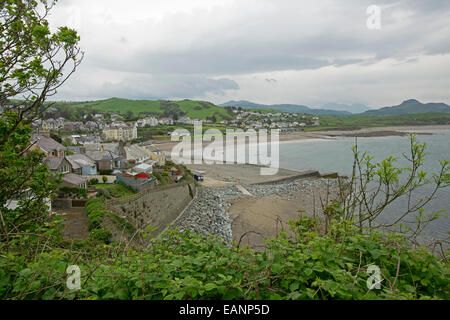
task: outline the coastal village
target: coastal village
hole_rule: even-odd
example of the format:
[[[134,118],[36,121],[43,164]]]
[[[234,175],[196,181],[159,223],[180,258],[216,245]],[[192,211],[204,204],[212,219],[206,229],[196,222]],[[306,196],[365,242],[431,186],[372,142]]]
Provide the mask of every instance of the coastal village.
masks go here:
[[[170,137],[177,125],[192,125],[196,123],[212,123],[211,119],[192,119],[188,117],[182,117],[175,120],[169,117],[146,117],[131,121],[125,122],[121,113],[106,113],[85,114],[82,121],[70,121],[63,117],[53,118],[49,116],[44,119],[35,119],[32,124],[34,131],[31,143],[33,149],[38,149],[45,154],[44,163],[48,164],[51,171],[63,174],[61,185],[71,187],[88,189],[89,181],[101,181],[105,176],[107,182],[122,181],[139,191],[143,186],[159,184],[157,179],[151,177],[154,167],[165,166],[166,160],[165,153],[154,144],[152,140],[144,141],[138,137],[138,128],[145,128],[163,126],[174,126],[166,130],[166,136]],[[293,113],[250,111],[239,108],[231,107],[231,112],[235,118],[231,120],[223,120],[217,123],[232,128],[255,129],[280,129],[281,132],[298,131],[307,126],[320,126],[319,117],[314,115]],[[184,176],[174,175],[174,180],[179,182]],[[51,115],[54,110],[50,109],[47,113]]]
[[[192,125],[196,123],[212,123],[210,119],[192,119],[188,117],[182,117],[175,120],[168,117],[146,117],[131,121],[125,122],[121,113],[97,113],[83,115],[84,121],[69,121],[63,117],[39,119],[33,121],[32,149],[38,149],[45,154],[44,163],[48,164],[51,171],[63,174],[61,185],[88,189],[89,181],[101,181],[106,176],[107,182],[122,181],[139,191],[143,186],[159,184],[151,176],[155,167],[164,166],[166,162],[166,154],[151,140],[143,141],[138,136],[138,129],[162,126],[167,129],[166,133],[168,140],[177,125]],[[299,131],[306,126],[316,126],[320,124],[318,116],[281,112],[275,113],[255,111],[248,111],[234,107],[230,109],[235,118],[231,120],[223,120],[218,123],[231,128],[256,129],[278,129],[282,132],[293,131]],[[174,180],[179,181],[184,176],[174,175]]]
[[[253,111],[235,107],[228,107],[230,118],[218,121],[214,119],[194,119],[187,117],[150,116],[124,120],[130,116],[122,113],[92,111],[81,116],[81,121],[71,121],[63,116],[53,117],[59,111],[51,107],[44,115],[30,124],[33,129],[29,150],[35,150],[44,154],[43,163],[47,165],[52,173],[52,178],[57,185],[54,197],[47,202],[50,211],[68,214],[75,212],[84,219],[86,201],[104,193],[111,186],[122,184],[134,193],[143,194],[148,190],[156,190],[160,187],[185,181],[203,182],[203,171],[199,170],[194,174],[184,166],[175,164],[165,157],[167,151],[159,148],[161,136],[151,140],[140,136],[140,131],[150,128],[161,128],[164,133],[163,140],[169,140],[172,133],[177,127],[199,123],[222,126],[229,128],[255,129],[276,128],[283,132],[292,131],[301,131],[303,127],[319,125],[319,119],[316,115],[274,112]],[[18,199],[11,199],[7,207],[12,208],[18,205]],[[89,236],[85,231],[80,234],[76,233],[68,236],[83,238]],[[121,218],[133,219],[122,213]],[[171,197],[180,190],[173,189]],[[179,208],[173,212],[179,213]]]
[[[177,128],[192,130],[194,124],[201,123],[207,128],[255,130],[264,129],[278,129],[287,136],[298,139],[327,137],[322,134],[302,132],[321,125],[319,116],[314,114],[292,113],[245,109],[238,107],[225,107],[228,117],[207,117],[203,119],[165,114],[139,117],[145,113],[101,111],[93,109],[83,109],[76,115],[81,121],[73,121],[73,116],[65,116],[59,106],[48,109],[43,116],[32,122],[33,133],[31,137],[29,149],[44,153],[43,163],[48,166],[57,187],[52,199],[47,200],[50,212],[66,216],[66,236],[73,238],[86,238],[96,231],[106,229],[105,241],[128,241],[132,232],[150,226],[159,228],[152,235],[158,235],[172,223],[182,230],[190,229],[205,234],[220,235],[229,242],[236,241],[251,229],[272,236],[276,234],[272,221],[266,221],[262,230],[256,227],[263,220],[259,214],[248,215],[248,207],[254,206],[258,213],[277,210],[285,222],[299,214],[291,208],[305,208],[306,212],[321,211],[320,204],[313,198],[319,195],[325,199],[336,186],[336,173],[320,173],[316,171],[298,172],[282,169],[273,177],[260,176],[258,167],[244,164],[224,165],[192,165],[186,166],[172,162],[170,158],[171,138]],[[120,222],[114,228],[101,213],[101,219],[88,208],[91,201],[99,202],[111,221]],[[245,238],[253,245],[262,245],[261,238],[252,235]],[[130,232],[123,239],[120,228],[128,224]],[[13,209],[18,203],[18,199],[11,199],[8,206]],[[71,223],[76,225],[83,220],[82,227],[71,231]],[[275,182],[265,188],[257,185]],[[270,198],[277,194],[278,198]]]

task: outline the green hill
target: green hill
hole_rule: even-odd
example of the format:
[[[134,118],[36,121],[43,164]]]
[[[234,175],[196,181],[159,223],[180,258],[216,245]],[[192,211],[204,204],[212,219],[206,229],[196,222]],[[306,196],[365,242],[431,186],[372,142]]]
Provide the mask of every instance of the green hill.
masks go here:
[[[391,116],[411,114],[437,113],[450,113],[450,108],[447,104],[441,103],[428,103],[424,104],[414,99],[403,101],[400,105],[389,107],[385,107],[380,109],[374,110],[370,110],[363,113],[360,115],[379,116]]]
[[[128,111],[133,112],[136,116],[143,115],[167,116],[176,114],[180,117],[188,117],[192,119],[205,119],[209,117],[215,116],[218,121],[232,118],[225,109],[217,106],[209,102],[192,100],[169,101],[161,100],[133,100],[117,98],[111,98],[109,99],[76,104],[75,107],[90,107],[96,110],[115,112],[123,114]]]

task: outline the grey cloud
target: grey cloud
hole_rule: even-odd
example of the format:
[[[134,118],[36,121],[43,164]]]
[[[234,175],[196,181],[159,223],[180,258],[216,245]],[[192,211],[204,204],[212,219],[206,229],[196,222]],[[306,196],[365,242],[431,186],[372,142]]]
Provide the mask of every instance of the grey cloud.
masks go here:
[[[329,27],[316,34],[305,36],[299,26],[298,34],[292,31],[289,37],[281,37],[285,31],[296,28],[296,22],[288,21],[286,26],[282,26],[283,19],[270,17],[273,27],[265,24],[263,19],[250,29],[242,30],[235,26],[230,26],[211,35],[205,42],[200,38],[190,46],[175,50],[157,50],[153,47],[142,46],[139,50],[116,57],[97,57],[96,63],[107,69],[141,73],[162,74],[166,73],[219,75],[224,74],[240,74],[286,70],[310,70],[332,65],[339,67],[350,64],[366,63],[370,64],[386,58],[406,59],[420,53],[433,54],[450,53],[450,30],[439,30],[440,26],[435,24],[437,14],[445,18],[444,12],[440,13],[437,9],[447,6],[441,1],[436,6],[426,5],[427,10],[423,12],[418,11],[423,5],[416,1],[407,1],[386,9],[382,13],[383,28],[379,31],[368,31],[365,26],[365,9],[371,1],[351,2],[341,3],[342,9],[337,10],[333,21],[315,21],[308,27],[321,29],[321,23],[327,23]],[[391,29],[396,20],[390,16],[396,10],[412,10],[417,13],[412,18],[412,24],[395,29]],[[429,35],[438,32],[443,32],[442,39],[429,38]],[[380,1],[380,5],[394,3],[391,1]],[[236,36],[221,37],[222,33]],[[353,10],[345,13],[347,7]],[[343,11],[346,16],[339,16]],[[255,36],[259,31],[260,37]],[[264,33],[271,33],[267,37]]]
[[[235,81],[228,79],[212,79],[200,76],[182,76],[176,75],[154,76],[140,76],[128,78],[118,83],[104,82],[98,90],[103,97],[117,96],[134,99],[154,99],[177,98],[193,98],[205,95],[209,93],[220,95],[224,95],[226,90],[235,90],[239,89],[239,85]]]
[[[333,61],[333,65],[336,66],[343,66],[351,64],[356,64],[364,62],[364,59],[337,59]]]
[[[434,0],[430,1],[418,0],[407,0],[406,3],[407,6],[416,10],[430,12],[436,12],[436,11],[440,12],[444,10],[449,10],[450,8],[450,1],[446,0]]]
[[[175,13],[161,12],[157,19],[145,16],[139,19],[125,17],[115,1],[66,0],[56,6],[72,5],[79,7],[84,18],[81,37],[86,56],[79,75],[89,81],[69,82],[66,90],[98,97],[121,96],[133,98],[210,97],[226,95],[225,100],[251,99],[244,95],[254,89],[256,99],[263,96],[283,102],[291,96],[291,103],[308,103],[304,99],[320,99],[321,94],[330,102],[342,89],[345,101],[362,101],[370,105],[370,99],[378,99],[380,94],[368,90],[397,75],[398,69],[379,72],[388,61],[379,61],[389,58],[394,66],[401,66],[411,72],[431,58],[440,61],[439,55],[448,55],[450,51],[450,0],[347,0],[343,1],[325,0],[314,2],[291,0],[232,1],[201,11],[190,11],[191,5],[181,1]],[[319,74],[320,91],[313,94],[296,89],[303,78],[295,78],[296,72],[276,72],[306,70],[309,79]],[[366,8],[373,4],[382,6],[382,30],[374,31],[366,29]],[[429,95],[446,95],[447,90],[435,88],[437,70],[425,74],[430,84]],[[130,10],[151,11],[158,1],[149,2],[142,0],[132,7],[126,6]],[[324,85],[322,78],[333,78],[341,70],[351,71],[341,76],[338,89],[333,89],[334,81]],[[273,78],[282,79],[287,86],[273,85],[270,94],[258,87],[262,82],[274,84]],[[408,91],[413,80],[403,76],[395,85]],[[113,14],[111,21],[103,23],[102,9],[110,9]],[[398,101],[404,99],[400,90],[395,90]],[[385,91],[393,97],[392,89],[384,84]],[[274,73],[251,77],[252,73]],[[93,74],[92,70],[100,70],[101,73]],[[64,9],[60,21],[64,23]],[[229,78],[239,81],[241,86]],[[326,66],[334,66],[331,71]]]

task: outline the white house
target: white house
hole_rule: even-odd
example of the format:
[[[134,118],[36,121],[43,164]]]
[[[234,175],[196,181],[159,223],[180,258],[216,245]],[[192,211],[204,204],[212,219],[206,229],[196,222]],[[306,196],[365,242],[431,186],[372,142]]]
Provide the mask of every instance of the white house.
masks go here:
[[[151,164],[143,163],[138,165],[137,164],[134,168],[133,166],[133,171],[134,171],[138,173],[144,173],[151,174],[153,170],[153,166]]]

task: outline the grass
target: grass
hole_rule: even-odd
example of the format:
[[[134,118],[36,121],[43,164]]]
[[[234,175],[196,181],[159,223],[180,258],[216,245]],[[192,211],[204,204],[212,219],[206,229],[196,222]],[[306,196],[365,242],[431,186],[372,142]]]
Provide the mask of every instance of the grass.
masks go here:
[[[167,101],[157,100],[133,100],[117,98],[109,98],[111,99],[101,100],[76,104],[75,107],[90,107],[96,110],[122,113],[123,114],[127,111],[132,111],[136,117],[142,112],[150,113],[156,115],[162,115],[165,110],[161,107],[163,103],[167,103]],[[204,101],[186,100],[181,100],[179,101],[170,101],[170,104],[177,105],[179,110],[186,113],[185,117],[201,119],[205,119],[209,117],[215,116],[218,121],[231,118],[231,117],[224,108],[219,107],[209,102]]]
[[[402,126],[436,125],[450,125],[450,114],[426,113],[424,114],[415,114],[395,116],[365,116],[357,115],[340,117],[334,116],[320,116],[320,121],[321,125],[316,127],[305,128],[305,131],[328,130],[341,129],[351,130],[370,127]]]
[[[109,189],[114,187],[115,186],[114,184],[100,183],[98,184],[94,184],[94,187],[97,188],[107,188]]]
[[[100,184],[95,184],[94,187],[99,191],[105,193],[110,197],[117,198],[123,197],[131,195],[136,193],[132,189],[125,185],[119,184],[108,184],[98,183]]]

